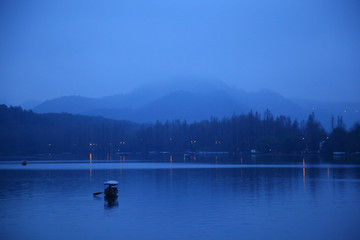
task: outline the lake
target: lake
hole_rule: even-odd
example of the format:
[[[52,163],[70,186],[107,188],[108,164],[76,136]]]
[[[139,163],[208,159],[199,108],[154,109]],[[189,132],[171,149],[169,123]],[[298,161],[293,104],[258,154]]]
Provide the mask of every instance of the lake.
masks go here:
[[[44,161],[29,160],[27,166],[21,166],[20,161],[0,161],[0,239],[196,239],[360,239],[360,167],[358,159],[325,159],[318,157],[227,157],[219,156],[186,158],[169,156],[146,160],[126,156],[115,160],[72,161],[68,160]],[[103,181],[114,180],[119,182],[119,198],[114,202],[107,202],[102,195],[93,197],[93,193],[103,191]]]

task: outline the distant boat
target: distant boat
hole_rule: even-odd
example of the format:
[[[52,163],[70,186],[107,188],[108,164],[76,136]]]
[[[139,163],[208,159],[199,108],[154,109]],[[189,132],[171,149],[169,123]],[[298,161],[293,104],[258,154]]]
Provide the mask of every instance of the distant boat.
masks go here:
[[[27,163],[24,159],[21,164],[24,166],[28,164]]]
[[[111,199],[115,199],[117,198],[118,188],[117,190],[118,183],[117,181],[111,180],[110,181],[104,182],[104,190],[105,198]]]

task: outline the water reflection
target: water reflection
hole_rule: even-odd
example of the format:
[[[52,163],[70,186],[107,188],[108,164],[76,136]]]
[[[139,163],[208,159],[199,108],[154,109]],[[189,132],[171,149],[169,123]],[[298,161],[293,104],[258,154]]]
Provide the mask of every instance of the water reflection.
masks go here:
[[[305,180],[306,176],[305,163],[305,158],[303,158],[303,169],[302,167],[303,173],[303,180],[304,190],[306,187],[306,178]]]
[[[17,163],[17,170],[0,169],[0,236],[5,236],[9,239],[71,239],[75,238],[100,239],[117,239],[120,233],[124,239],[240,239],[266,239],[277,233],[282,233],[275,239],[357,239],[360,216],[360,168],[326,164],[314,166],[309,158],[298,158],[292,167],[291,163],[284,167],[277,161],[274,165],[258,156],[257,161],[263,165],[249,164],[249,158],[243,157],[243,165],[240,158],[234,159],[239,165],[230,168],[224,163],[227,159],[223,156],[218,156],[219,165],[214,165],[216,156],[211,156],[214,168],[196,168],[201,165],[202,158],[197,156],[197,164],[180,163],[182,155],[179,160],[173,155],[173,163],[169,165],[169,156],[166,156],[166,169],[153,168],[147,163],[140,163],[147,168],[124,168],[124,164],[107,164],[108,169],[97,169],[96,160],[90,167],[95,171],[90,170],[91,181],[89,181],[89,169],[74,169],[75,163],[71,169],[61,169],[57,166],[46,164],[47,169],[31,169],[32,163],[25,169]],[[103,186],[104,179],[121,179],[121,194],[118,199],[105,199],[102,195],[93,198],[92,194]],[[89,210],[93,216],[89,220]],[[137,231],[137,226],[141,226],[141,231]],[[82,164],[88,166],[88,160]],[[176,168],[183,164],[185,168]],[[20,231],[11,231],[15,227]]]
[[[303,180],[304,190],[306,187],[306,181],[305,176],[306,178],[306,174],[305,170],[306,172],[305,167],[301,170],[303,170]]]
[[[106,198],[105,196],[104,201],[104,208],[106,209],[115,208],[113,207],[118,207],[118,204],[117,197],[115,198]]]

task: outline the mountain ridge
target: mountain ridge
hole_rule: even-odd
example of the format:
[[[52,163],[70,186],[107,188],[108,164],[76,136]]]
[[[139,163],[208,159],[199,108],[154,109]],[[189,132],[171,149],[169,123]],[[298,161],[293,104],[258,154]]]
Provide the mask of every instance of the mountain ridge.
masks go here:
[[[322,123],[325,128],[329,129],[330,125],[331,116],[342,116],[346,124],[350,127],[356,122],[360,120],[360,112],[359,114],[360,103],[331,103],[302,99],[293,99],[287,98],[278,93],[266,89],[255,92],[250,92],[240,89],[232,88],[221,82],[191,81],[185,81],[177,84],[167,83],[159,86],[156,84],[142,86],[126,94],[120,94],[98,98],[91,98],[79,96],[66,96],[46,101],[33,108],[33,111],[39,113],[57,113],[66,112],[74,114],[80,114],[92,116],[101,116],[114,119],[141,122],[165,121],[168,120],[180,119],[190,121],[198,121],[212,117],[227,117],[235,114],[248,113],[250,110],[259,112],[261,114],[268,108],[274,116],[284,115],[299,120],[306,120],[309,115],[314,111],[318,120]],[[344,111],[345,107],[350,110]]]

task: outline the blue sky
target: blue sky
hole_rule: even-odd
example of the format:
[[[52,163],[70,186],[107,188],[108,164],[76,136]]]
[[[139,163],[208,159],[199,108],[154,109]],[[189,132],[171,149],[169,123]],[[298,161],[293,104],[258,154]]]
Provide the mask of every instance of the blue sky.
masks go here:
[[[268,89],[278,92],[287,97],[305,98],[326,101],[360,101],[360,1],[305,0],[301,1],[278,0],[266,1],[230,1],[226,0],[218,1],[203,0],[159,1],[120,0],[116,1],[19,1],[1,0],[0,8],[0,103],[17,104],[33,99],[44,100],[66,95],[79,95],[91,97],[98,97],[127,92],[140,85],[154,81],[176,79],[186,76],[205,79],[216,79],[236,87],[250,91]]]

